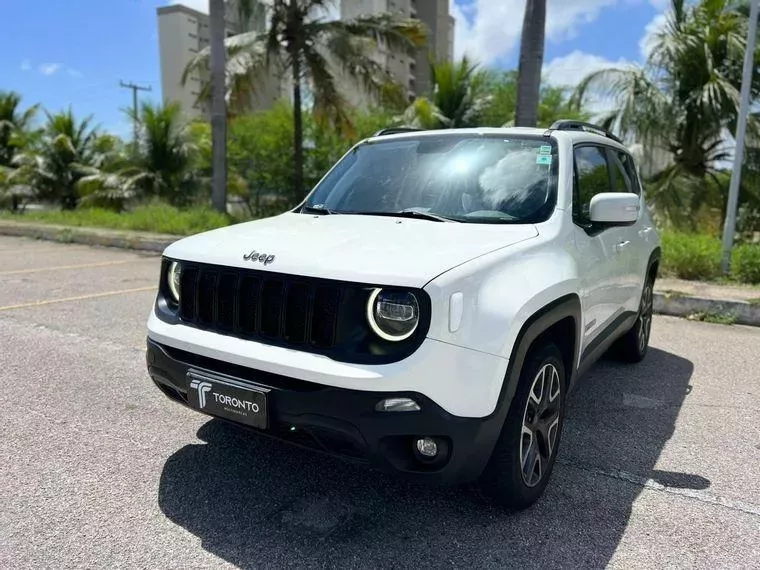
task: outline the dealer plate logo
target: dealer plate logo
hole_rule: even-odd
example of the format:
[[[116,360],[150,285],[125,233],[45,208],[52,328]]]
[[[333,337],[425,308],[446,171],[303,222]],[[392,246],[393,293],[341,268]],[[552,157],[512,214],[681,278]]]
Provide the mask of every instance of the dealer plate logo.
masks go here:
[[[212,384],[208,382],[204,382],[196,379],[191,381],[190,388],[197,390],[198,394],[199,406],[201,409],[205,408],[206,402],[206,395],[212,388]]]

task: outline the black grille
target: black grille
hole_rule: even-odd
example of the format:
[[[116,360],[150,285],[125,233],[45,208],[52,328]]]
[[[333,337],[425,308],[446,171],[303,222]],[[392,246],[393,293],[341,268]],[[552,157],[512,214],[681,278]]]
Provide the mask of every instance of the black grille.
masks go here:
[[[212,266],[185,265],[181,275],[179,316],[182,321],[204,329],[236,336],[292,345],[309,345],[322,350],[335,346],[341,290],[340,286],[327,284],[323,281]]]

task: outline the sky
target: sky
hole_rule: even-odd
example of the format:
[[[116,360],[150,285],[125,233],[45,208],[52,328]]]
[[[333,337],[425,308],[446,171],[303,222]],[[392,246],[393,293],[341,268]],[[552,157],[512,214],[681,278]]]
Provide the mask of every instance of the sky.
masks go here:
[[[131,126],[123,111],[133,103],[131,90],[119,87],[120,80],[150,87],[153,91],[140,93],[141,98],[160,100],[161,94],[156,8],[176,1],[158,0],[0,0],[5,49],[0,50],[0,89],[21,92],[25,104],[39,103],[52,112],[72,106],[77,116],[93,115],[95,123],[103,129],[125,137],[131,134]],[[662,23],[669,0],[547,0],[547,18],[544,81],[556,85],[574,86],[586,73],[609,66],[643,62],[648,38]],[[456,21],[455,38],[455,56],[466,54],[486,66],[498,69],[515,69],[516,65],[525,0],[451,0],[450,10]],[[184,4],[207,12],[207,0],[181,0]]]

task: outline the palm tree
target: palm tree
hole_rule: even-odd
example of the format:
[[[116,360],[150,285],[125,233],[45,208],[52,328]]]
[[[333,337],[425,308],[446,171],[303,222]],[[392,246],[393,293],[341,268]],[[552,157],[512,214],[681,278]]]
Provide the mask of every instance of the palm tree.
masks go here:
[[[387,13],[363,16],[351,20],[329,21],[320,16],[335,0],[274,0],[267,8],[268,29],[265,33],[246,32],[226,39],[226,99],[232,111],[248,108],[258,85],[272,75],[287,75],[292,83],[294,131],[294,195],[301,196],[303,192],[303,88],[307,83],[313,97],[315,115],[339,125],[347,125],[346,102],[340,90],[336,75],[338,71],[344,72],[370,92],[379,93],[390,76],[372,57],[374,50],[380,48],[396,51],[409,51],[421,47],[425,40],[425,32],[419,20],[401,18]],[[184,80],[192,73],[206,68],[211,51],[206,47],[191,61],[185,71]],[[208,97],[208,88],[200,95]]]
[[[225,57],[224,40],[226,33],[225,0],[209,0],[210,18],[211,97],[212,153],[212,205],[218,211],[226,213],[227,205],[226,189],[227,185],[227,171],[226,154],[227,136],[225,90]],[[251,14],[252,2],[245,0],[238,4],[239,17],[245,21]]]
[[[70,109],[54,114],[46,113],[47,121],[44,127],[40,143],[16,156],[13,161],[16,170],[9,176],[12,181],[21,181],[32,187],[38,199],[58,203],[62,209],[73,209],[77,206],[79,199],[77,184],[84,175],[87,167],[91,166],[95,157],[94,143],[97,138],[97,131],[92,125],[91,115],[79,122]]]
[[[130,118],[138,124],[139,136],[136,153],[119,152],[118,146],[109,149],[104,141],[104,153],[96,155],[101,159],[86,170],[86,174],[77,185],[84,202],[106,205],[120,211],[128,201],[137,198],[158,198],[176,206],[187,206],[195,197],[201,183],[194,164],[196,150],[189,133],[189,125],[183,122],[181,110],[178,104],[155,105],[150,103],[143,103],[136,117],[130,109]]]
[[[20,106],[22,97],[17,93],[0,91],[0,166],[10,167],[14,157],[31,127],[33,121],[40,105],[34,105],[21,112]]]
[[[0,190],[2,194],[8,194],[12,211],[16,211],[23,194],[27,194],[25,186],[6,184],[13,169],[14,158],[27,146],[33,136],[31,126],[39,107],[38,105],[31,106],[22,112],[20,106],[22,97],[17,93],[0,91]]]
[[[487,92],[488,75],[465,56],[457,62],[440,62],[431,64],[431,79],[433,86],[432,100],[425,97],[417,98],[407,109],[400,119],[405,125],[430,129],[475,127],[479,125],[483,112],[490,102],[490,97]]]
[[[522,30],[518,76],[517,96],[515,120],[516,126],[535,127],[537,123],[542,68],[543,64],[546,11],[546,0],[527,0],[525,10]]]
[[[615,129],[627,139],[636,141],[652,152],[666,153],[671,159],[666,167],[653,174],[649,191],[655,205],[671,222],[693,224],[694,214],[706,202],[705,179],[709,178],[717,183],[716,174],[721,162],[730,157],[730,133],[735,131],[738,114],[743,58],[746,47],[748,20],[731,0],[703,0],[696,4],[688,4],[683,0],[673,0],[665,27],[655,36],[647,63],[642,67],[605,69],[588,75],[578,86],[575,96],[580,105],[592,98],[608,98],[611,110],[599,118],[602,126]],[[750,137],[756,140],[760,132],[760,116],[756,113],[750,117],[749,128]],[[760,95],[760,74],[755,74],[751,88],[752,100],[757,102]],[[760,48],[755,56],[760,63]]]

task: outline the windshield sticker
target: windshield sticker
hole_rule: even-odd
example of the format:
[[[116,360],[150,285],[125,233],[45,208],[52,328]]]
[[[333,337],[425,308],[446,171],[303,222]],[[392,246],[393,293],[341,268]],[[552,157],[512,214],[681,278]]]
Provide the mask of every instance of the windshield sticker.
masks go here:
[[[550,156],[544,155],[540,155],[536,157],[536,164],[543,165],[551,165],[552,161],[552,157]]]
[[[542,145],[539,150],[539,154],[542,155],[551,155],[551,153],[552,147],[548,145]]]

